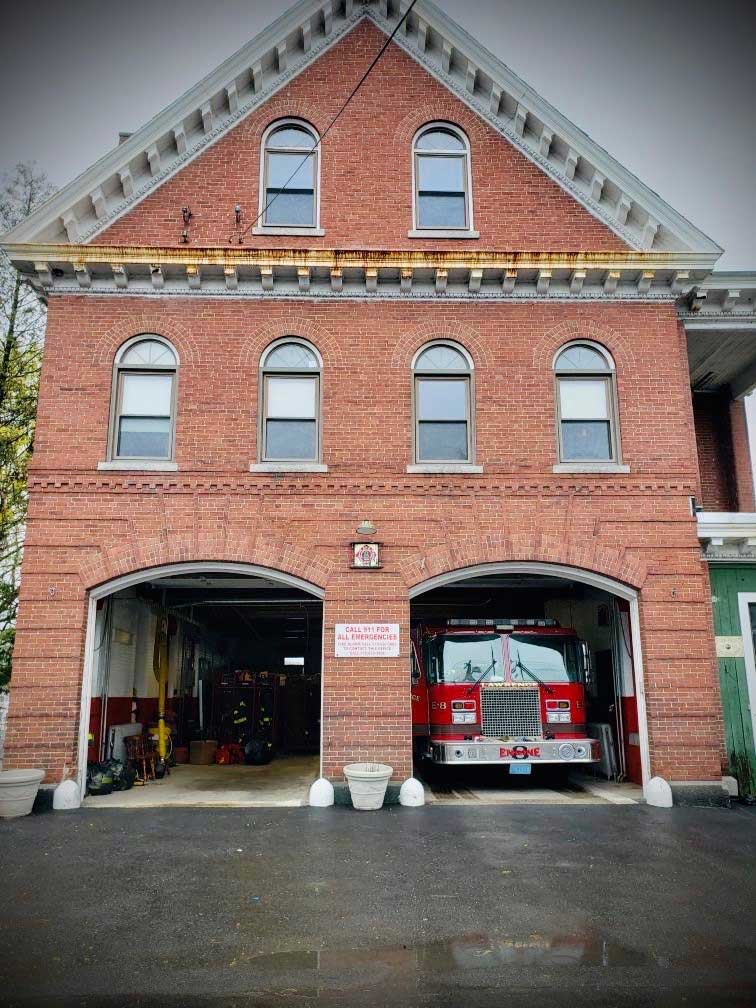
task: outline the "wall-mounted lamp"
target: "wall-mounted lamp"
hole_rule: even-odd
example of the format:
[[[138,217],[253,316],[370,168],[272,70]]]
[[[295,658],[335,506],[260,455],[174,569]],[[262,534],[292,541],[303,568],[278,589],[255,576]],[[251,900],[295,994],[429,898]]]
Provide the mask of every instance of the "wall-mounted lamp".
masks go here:
[[[181,242],[185,244],[189,244],[189,233],[187,229],[183,229],[181,233]]]
[[[364,519],[356,529],[356,534],[360,536],[369,537],[373,537],[377,531],[377,529],[373,523],[369,519]]]
[[[185,206],[182,209],[182,216],[184,224],[187,225],[189,224],[193,216],[193,214],[189,208]]]
[[[241,223],[241,208],[238,203],[234,208],[235,222],[238,227]]]

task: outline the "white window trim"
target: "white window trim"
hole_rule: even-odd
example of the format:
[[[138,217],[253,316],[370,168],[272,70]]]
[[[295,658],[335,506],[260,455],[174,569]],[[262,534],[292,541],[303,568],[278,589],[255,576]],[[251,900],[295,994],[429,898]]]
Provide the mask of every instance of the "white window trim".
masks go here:
[[[253,235],[283,235],[324,236],[326,231],[320,226],[321,155],[320,136],[315,127],[305,120],[291,117],[276,120],[267,127],[263,135],[260,149],[258,222],[252,230]],[[271,134],[284,126],[295,126],[307,131],[312,137],[313,141],[315,165],[315,191],[314,195],[315,211],[315,223],[311,226],[299,226],[269,225],[265,223],[266,196],[267,142]]]
[[[452,340],[436,339],[423,344],[413,356],[411,365],[412,451],[412,462],[407,468],[407,473],[447,473],[482,472],[482,467],[476,464],[475,388],[474,365],[471,355],[462,345]],[[417,378],[452,379],[456,377],[465,378],[467,382],[467,434],[468,456],[467,460],[423,460],[418,457],[418,438],[419,422],[417,414]],[[443,346],[448,347],[463,355],[468,365],[468,370],[429,371],[417,370],[417,362],[424,353],[435,346]]]
[[[318,462],[301,461],[299,462],[263,462],[251,463],[249,467],[249,471],[255,473],[328,473],[328,465]]]
[[[97,464],[98,471],[165,472],[173,472],[178,471],[178,463],[171,461],[167,461],[143,459],[119,459],[104,461]]]
[[[754,652],[753,637],[751,629],[749,606],[756,603],[756,593],[748,592],[739,592],[738,597],[738,605],[743,643],[743,651],[746,670],[746,681],[748,696],[748,702],[751,714],[753,736],[756,740],[756,656]]]
[[[420,238],[464,240],[472,240],[480,238],[480,233],[474,230],[436,229],[416,229],[414,228],[407,232],[407,238]]]
[[[631,471],[631,467],[625,464],[613,462],[569,462],[559,463],[552,466],[552,473],[613,474],[629,474]]]
[[[175,461],[175,445],[177,421],[178,386],[180,359],[176,349],[170,341],[157,333],[144,332],[130,338],[120,346],[115,356],[112,373],[110,406],[106,460],[97,464],[98,470],[149,471],[175,471],[178,467]],[[171,396],[169,455],[165,458],[121,456],[116,454],[118,421],[120,417],[120,377],[122,372],[139,372],[141,369],[146,373],[171,373],[173,377]],[[122,359],[134,345],[148,340],[157,342],[166,346],[174,356],[175,364],[170,366],[159,366],[140,368],[128,366],[121,366]]]
[[[250,472],[319,472],[328,471],[322,460],[323,392],[323,363],[321,355],[315,346],[306,339],[292,335],[282,337],[267,346],[260,357],[258,381],[258,410],[257,455],[256,461],[250,464]],[[266,396],[266,377],[275,375],[315,378],[317,382],[316,415],[316,457],[312,459],[265,459],[265,446],[267,401]],[[317,362],[317,369],[306,370],[268,369],[266,365],[269,357],[276,348],[289,343],[301,345],[314,354]]]
[[[406,466],[406,470],[407,474],[467,474],[479,475],[484,473],[484,466],[472,463],[417,463]]]
[[[616,365],[610,353],[600,344],[588,339],[574,339],[560,346],[553,357],[552,366],[556,415],[556,447],[558,463],[551,468],[553,473],[630,473],[630,467],[623,464],[618,399]],[[561,380],[579,379],[581,378],[594,378],[603,380],[608,384],[607,407],[612,458],[608,459],[592,459],[577,460],[563,457],[562,421],[561,410]],[[609,366],[605,372],[593,369],[579,370],[565,370],[556,368],[557,362],[562,353],[574,346],[585,346],[599,353]]]
[[[466,134],[455,124],[445,121],[428,122],[416,131],[412,141],[411,150],[412,216],[412,227],[408,232],[409,238],[442,238],[471,239],[480,237],[474,226],[473,189],[472,185],[471,152],[469,140]],[[424,133],[435,129],[442,129],[453,133],[465,146],[464,156],[466,164],[465,178],[466,190],[465,196],[466,224],[461,228],[428,228],[419,226],[417,179],[416,163],[418,152],[416,146],[419,139]]]

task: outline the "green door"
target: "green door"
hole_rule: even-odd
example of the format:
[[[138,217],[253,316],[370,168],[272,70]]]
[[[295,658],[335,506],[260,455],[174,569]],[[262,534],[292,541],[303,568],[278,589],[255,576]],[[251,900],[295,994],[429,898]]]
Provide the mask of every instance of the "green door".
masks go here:
[[[752,656],[756,638],[756,564],[711,564],[710,569],[713,601],[715,634],[718,639],[719,669],[727,751],[730,773],[737,778],[741,796],[756,798],[756,750],[754,744],[752,697],[749,693],[747,655]],[[720,657],[730,649],[735,653],[734,657]]]

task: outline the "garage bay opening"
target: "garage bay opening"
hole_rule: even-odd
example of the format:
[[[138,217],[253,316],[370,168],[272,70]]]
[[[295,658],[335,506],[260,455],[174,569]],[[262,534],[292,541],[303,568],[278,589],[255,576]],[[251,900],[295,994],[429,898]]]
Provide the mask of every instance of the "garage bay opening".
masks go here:
[[[148,579],[100,598],[96,603],[87,750],[89,803],[108,805],[302,805],[310,785],[319,775],[322,639],[322,602],[307,591],[265,576],[193,571]]]
[[[607,590],[569,577],[523,572],[465,575],[415,595],[411,611],[413,741],[417,771],[435,797],[473,795],[488,801],[495,792],[532,798],[536,792],[551,801],[558,795],[584,800],[637,800],[642,782],[641,740],[630,602]]]

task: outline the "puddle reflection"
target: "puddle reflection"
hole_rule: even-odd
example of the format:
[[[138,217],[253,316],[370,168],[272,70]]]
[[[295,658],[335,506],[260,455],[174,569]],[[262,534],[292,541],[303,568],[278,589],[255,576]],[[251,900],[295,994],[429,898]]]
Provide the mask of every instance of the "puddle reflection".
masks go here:
[[[526,936],[504,936],[480,934],[469,934],[416,946],[386,946],[377,948],[318,951],[284,952],[252,957],[247,962],[262,969],[331,972],[353,969],[374,968],[378,966],[439,972],[454,970],[481,970],[505,967],[549,967],[655,965],[661,967],[669,965],[669,959],[656,956],[590,935],[545,935],[534,933]]]

